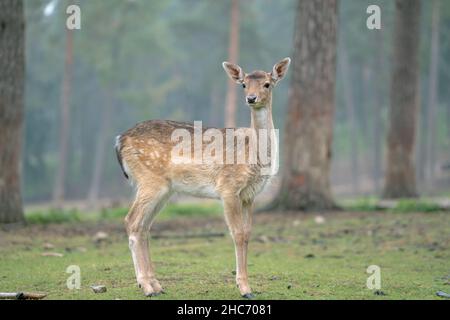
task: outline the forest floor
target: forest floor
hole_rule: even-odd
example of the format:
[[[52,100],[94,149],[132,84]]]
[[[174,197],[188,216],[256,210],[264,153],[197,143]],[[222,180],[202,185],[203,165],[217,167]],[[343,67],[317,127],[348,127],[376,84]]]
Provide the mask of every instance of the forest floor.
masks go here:
[[[450,217],[448,212],[408,213],[375,212],[338,212],[322,214],[289,213],[255,214],[253,233],[249,251],[249,268],[250,282],[257,299],[442,299],[436,296],[437,291],[450,292]],[[0,230],[0,292],[32,291],[48,293],[47,299],[147,299],[136,285],[130,252],[120,212],[109,216],[104,214],[103,219],[67,221],[49,223],[36,219],[25,227]],[[241,299],[234,280],[234,248],[219,210],[213,210],[211,215],[176,216],[162,217],[155,222],[150,244],[158,278],[167,293],[150,299]],[[379,265],[381,273],[381,290],[369,290],[365,284],[370,275],[366,271],[369,265]],[[71,275],[65,271],[71,265],[80,266],[82,288],[71,290],[67,286],[67,280]],[[93,293],[90,285],[106,285],[106,293]],[[49,252],[62,254],[58,256],[44,255]],[[99,231],[106,233],[103,237],[97,235]]]

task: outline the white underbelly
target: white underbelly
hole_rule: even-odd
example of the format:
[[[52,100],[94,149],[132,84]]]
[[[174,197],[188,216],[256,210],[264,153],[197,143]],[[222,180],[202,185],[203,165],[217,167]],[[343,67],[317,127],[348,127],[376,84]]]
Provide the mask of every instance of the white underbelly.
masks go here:
[[[191,184],[180,182],[174,182],[172,185],[173,191],[183,194],[191,195],[191,196],[207,198],[219,199],[220,197],[219,195],[216,191],[213,185],[207,184],[201,185],[203,184]]]

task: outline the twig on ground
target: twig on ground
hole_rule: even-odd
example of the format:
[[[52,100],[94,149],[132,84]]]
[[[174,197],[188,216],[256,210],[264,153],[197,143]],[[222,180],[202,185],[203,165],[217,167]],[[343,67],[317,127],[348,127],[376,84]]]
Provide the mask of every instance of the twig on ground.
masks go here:
[[[201,238],[220,237],[224,237],[226,233],[222,233],[218,232],[219,233],[211,233],[191,234],[174,235],[162,234],[155,234],[151,236],[154,239],[177,239],[196,238]]]
[[[48,295],[46,293],[42,293],[24,292],[10,293],[0,292],[0,299],[22,300],[39,300],[44,298]]]

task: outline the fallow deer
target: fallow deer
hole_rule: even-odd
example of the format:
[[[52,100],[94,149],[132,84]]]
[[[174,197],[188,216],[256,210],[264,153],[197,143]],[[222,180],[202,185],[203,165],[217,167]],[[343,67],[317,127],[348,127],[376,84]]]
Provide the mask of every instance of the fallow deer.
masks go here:
[[[247,251],[251,228],[254,197],[260,192],[271,176],[262,174],[262,165],[258,158],[257,164],[227,163],[175,163],[172,158],[172,150],[176,143],[172,137],[174,130],[181,129],[192,133],[195,129],[191,123],[159,120],[143,121],[117,137],[115,146],[118,160],[126,177],[132,179],[136,186],[136,195],[125,221],[133,261],[138,285],[142,288],[146,296],[153,296],[162,293],[163,289],[155,276],[155,272],[150,257],[148,242],[149,231],[155,217],[172,194],[176,192],[202,197],[214,198],[222,200],[226,222],[235,245],[236,263],[236,282],[242,296],[246,298],[254,297],[248,282],[247,265]],[[251,128],[244,128],[244,134],[256,136],[256,141],[249,139],[245,146],[247,156],[249,147],[259,146],[257,141],[262,138],[259,130],[274,130],[272,118],[272,88],[286,75],[291,59],[286,58],[275,64],[271,72],[256,71],[246,74],[240,66],[227,62],[223,62],[223,67],[230,78],[244,87],[246,103],[251,110]],[[218,129],[222,136],[225,139],[227,129]],[[268,134],[267,139],[274,143],[274,134]],[[278,154],[272,150],[271,157],[275,158]],[[231,148],[238,148],[233,142]]]

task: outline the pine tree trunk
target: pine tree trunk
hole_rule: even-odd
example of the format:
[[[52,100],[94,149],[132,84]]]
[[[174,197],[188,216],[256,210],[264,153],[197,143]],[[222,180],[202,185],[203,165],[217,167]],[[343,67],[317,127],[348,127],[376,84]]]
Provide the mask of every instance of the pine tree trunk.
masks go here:
[[[99,200],[100,190],[102,178],[102,174],[104,170],[104,166],[106,155],[106,148],[111,146],[112,140],[110,136],[111,120],[111,114],[114,107],[113,103],[112,92],[107,92],[106,103],[103,104],[101,112],[100,126],[98,134],[97,139],[94,156],[94,164],[90,186],[88,196],[88,200],[90,208],[95,208]]]
[[[228,61],[233,63],[237,63],[238,58],[239,46],[239,0],[231,0],[231,10],[230,27],[229,44]],[[226,97],[225,108],[225,127],[231,128],[236,127],[236,108],[237,100],[236,83],[228,79],[228,85]]]
[[[396,0],[396,16],[394,40],[394,49],[391,85],[390,121],[387,142],[387,163],[385,177],[385,183],[383,195],[386,198],[417,197],[415,169],[415,149],[416,123],[419,104],[418,90],[419,86],[419,45],[420,23],[420,0]]]
[[[62,88],[61,97],[61,114],[60,118],[59,141],[58,168],[56,173],[55,182],[53,193],[54,206],[60,206],[64,198],[65,194],[64,190],[65,186],[69,146],[70,116],[70,98],[72,74],[73,56],[73,31],[68,29],[66,31],[66,40],[65,63]]]
[[[121,87],[121,84],[116,81],[111,80],[109,87],[105,92],[104,102],[101,111],[101,116],[99,132],[98,131],[95,150],[93,171],[88,194],[88,203],[91,208],[95,208],[99,200],[100,191],[105,160],[108,148],[106,147],[111,146],[112,141],[110,133],[111,133],[112,114],[116,108],[116,98],[114,95],[116,89]],[[111,45],[111,60],[114,65],[119,66],[121,55],[122,45],[120,40],[125,26],[123,21],[119,21],[116,26],[115,34],[117,35],[116,39]]]
[[[293,67],[284,144],[284,161],[282,181],[279,195],[275,203],[279,208],[297,210],[321,210],[332,209],[336,207],[330,189],[330,170],[333,124],[335,100],[336,50],[337,38],[337,1],[333,0],[299,0],[297,10],[294,44]]]
[[[438,89],[439,85],[438,82],[439,76],[438,72],[439,58],[439,51],[440,43],[439,38],[440,0],[433,0],[432,5],[431,47],[430,62],[430,71],[428,105],[427,112],[428,110],[427,125],[427,140],[426,182],[426,188],[429,192],[432,187],[434,179],[434,171],[436,164],[436,135],[437,131],[436,124],[436,113],[438,97]]]
[[[22,0],[1,0],[0,5],[0,223],[12,223],[24,221],[21,193],[21,153],[23,134],[24,92],[25,46],[25,24]]]
[[[351,170],[349,174],[351,178],[352,192],[353,194],[357,194],[359,190],[359,159],[358,138],[356,118],[352,85],[352,80],[349,59],[347,50],[345,44],[341,46],[340,55],[341,53],[340,63],[340,69],[342,74],[344,97],[346,108],[346,114],[349,126],[349,131],[350,135],[349,138],[351,146],[350,151]]]

